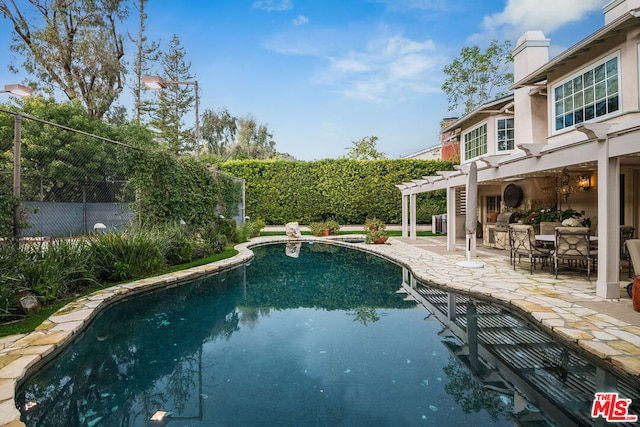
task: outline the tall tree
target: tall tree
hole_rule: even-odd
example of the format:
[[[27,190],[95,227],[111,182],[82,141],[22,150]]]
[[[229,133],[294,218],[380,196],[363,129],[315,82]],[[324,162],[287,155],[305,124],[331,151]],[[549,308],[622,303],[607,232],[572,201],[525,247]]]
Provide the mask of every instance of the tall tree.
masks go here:
[[[378,140],[378,136],[370,136],[362,138],[360,141],[352,141],[352,146],[347,148],[348,151],[347,158],[355,160],[376,160],[385,159],[386,157],[384,153],[377,150],[376,146]]]
[[[90,116],[100,118],[107,112],[123,88],[123,75],[125,71],[123,60],[124,52],[122,35],[118,33],[117,27],[127,16],[126,0],[31,0],[17,4],[15,0],[0,0],[0,13],[12,22],[14,28],[12,50],[22,55],[23,59],[22,67],[50,89],[56,87],[62,90],[70,100],[79,100],[84,104]],[[16,66],[12,65],[12,70],[16,71]]]
[[[441,88],[447,95],[450,110],[455,110],[462,102],[465,115],[487,101],[507,94],[509,85],[513,83],[512,63],[513,59],[510,53],[511,44],[508,40],[501,43],[494,39],[483,53],[478,46],[464,47],[457,58],[445,67],[443,71],[448,76]]]
[[[133,37],[129,34],[130,41],[134,43],[136,47],[136,55],[134,61],[134,81],[133,88],[135,115],[135,120],[138,125],[140,122],[142,113],[149,111],[149,103],[142,100],[142,90],[144,87],[142,80],[143,75],[150,74],[151,64],[158,60],[159,56],[159,43],[155,42],[149,42],[145,34],[146,28],[146,20],[148,16],[145,11],[145,6],[148,0],[139,0],[135,6],[139,14],[138,31],[137,39]]]
[[[238,127],[238,118],[231,115],[227,109],[225,108],[217,111],[205,110],[202,117],[201,136],[207,146],[209,153],[218,156],[225,156],[230,146],[234,143]]]
[[[272,158],[276,155],[275,142],[272,135],[269,131],[267,125],[262,124],[258,124],[253,116],[249,115],[238,119],[238,131],[237,129],[238,139],[237,144],[230,149],[230,157],[236,159],[268,159]]]
[[[183,116],[190,110],[195,98],[192,86],[181,84],[168,84],[166,88],[160,90],[152,112],[150,124],[157,130],[159,141],[165,145],[170,151],[176,154],[181,154],[188,152],[194,148],[194,133],[189,129],[184,129],[183,122]],[[169,82],[183,82],[192,80],[193,76],[190,72],[191,63],[185,62],[186,50],[181,46],[178,36],[174,35],[166,53],[161,54],[160,61],[162,68],[162,75]]]

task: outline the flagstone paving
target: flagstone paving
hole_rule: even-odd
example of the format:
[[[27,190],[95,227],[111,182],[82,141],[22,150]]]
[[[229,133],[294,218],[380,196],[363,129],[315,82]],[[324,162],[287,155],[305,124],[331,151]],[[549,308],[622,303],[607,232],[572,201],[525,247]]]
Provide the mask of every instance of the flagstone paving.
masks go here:
[[[347,244],[392,260],[410,269],[418,281],[434,284],[453,291],[488,297],[507,304],[539,324],[554,336],[572,343],[596,356],[619,371],[640,379],[640,313],[633,311],[631,300],[621,293],[621,299],[608,300],[595,296],[595,281],[589,281],[577,274],[561,275],[557,280],[546,271],[537,269],[532,275],[526,262],[514,269],[509,263],[507,252],[478,250],[478,259],[484,263],[484,268],[468,269],[457,266],[456,262],[465,260],[464,251],[444,252],[445,240],[440,237],[420,237],[415,240],[393,237],[384,245]],[[20,415],[14,400],[15,387],[30,369],[36,367],[46,357],[70,342],[102,308],[115,301],[151,289],[176,286],[180,282],[245,263],[252,258],[251,246],[266,243],[291,241],[283,237],[260,237],[236,247],[240,253],[229,259],[179,272],[120,285],[93,293],[69,304],[54,314],[30,334],[0,338],[0,426],[21,426]],[[349,238],[341,235],[337,240]],[[320,239],[309,237],[300,240]]]

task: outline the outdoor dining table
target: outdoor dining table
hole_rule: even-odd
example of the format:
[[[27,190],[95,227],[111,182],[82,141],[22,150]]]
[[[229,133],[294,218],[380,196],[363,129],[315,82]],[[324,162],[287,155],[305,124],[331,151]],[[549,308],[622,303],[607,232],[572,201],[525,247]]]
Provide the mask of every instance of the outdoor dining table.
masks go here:
[[[551,243],[555,242],[555,234],[541,234],[539,235],[535,235],[535,237],[536,241],[545,242],[551,242]],[[590,241],[593,242],[598,240],[598,236],[589,236]]]

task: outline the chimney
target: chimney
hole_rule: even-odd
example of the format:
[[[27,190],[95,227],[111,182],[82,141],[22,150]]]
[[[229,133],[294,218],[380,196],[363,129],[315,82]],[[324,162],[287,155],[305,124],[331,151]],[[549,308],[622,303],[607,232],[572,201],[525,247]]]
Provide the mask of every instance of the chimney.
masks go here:
[[[605,26],[625,14],[635,9],[640,8],[640,0],[613,0],[608,3],[602,8],[605,20]]]
[[[546,129],[547,112],[546,103],[548,98],[537,95],[530,95],[530,87],[515,88],[514,95],[514,108],[515,112],[514,123],[515,140],[516,144],[529,143],[542,143],[546,142],[547,127]],[[527,31],[518,40],[516,46],[512,51],[514,62],[514,81],[516,82],[524,78],[545,64],[549,61],[549,50],[550,40],[545,37],[542,31]]]

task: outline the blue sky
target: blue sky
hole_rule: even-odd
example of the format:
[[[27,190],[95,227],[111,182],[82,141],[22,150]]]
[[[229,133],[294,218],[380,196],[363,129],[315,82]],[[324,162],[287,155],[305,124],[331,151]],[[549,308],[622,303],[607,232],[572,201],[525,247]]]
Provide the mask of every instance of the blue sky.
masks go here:
[[[150,0],[147,6],[149,39],[159,41],[165,50],[173,34],[177,34],[186,51],[191,70],[201,87],[201,110],[226,108],[235,116],[253,115],[259,123],[267,124],[274,136],[277,151],[289,153],[300,160],[342,157],[352,142],[373,134],[378,137],[378,149],[392,159],[438,144],[440,119],[459,115],[459,111],[448,111],[446,96],[439,90],[445,78],[442,69],[467,45],[486,46],[492,39],[516,41],[526,30],[542,30],[551,41],[551,56],[556,55],[603,26],[602,8],[608,0],[195,0],[187,1]],[[11,28],[8,20],[0,20],[0,84],[22,82],[26,76],[9,74],[8,68]],[[131,109],[132,97],[128,88],[118,102]],[[136,34],[136,16],[130,18],[130,32]]]

